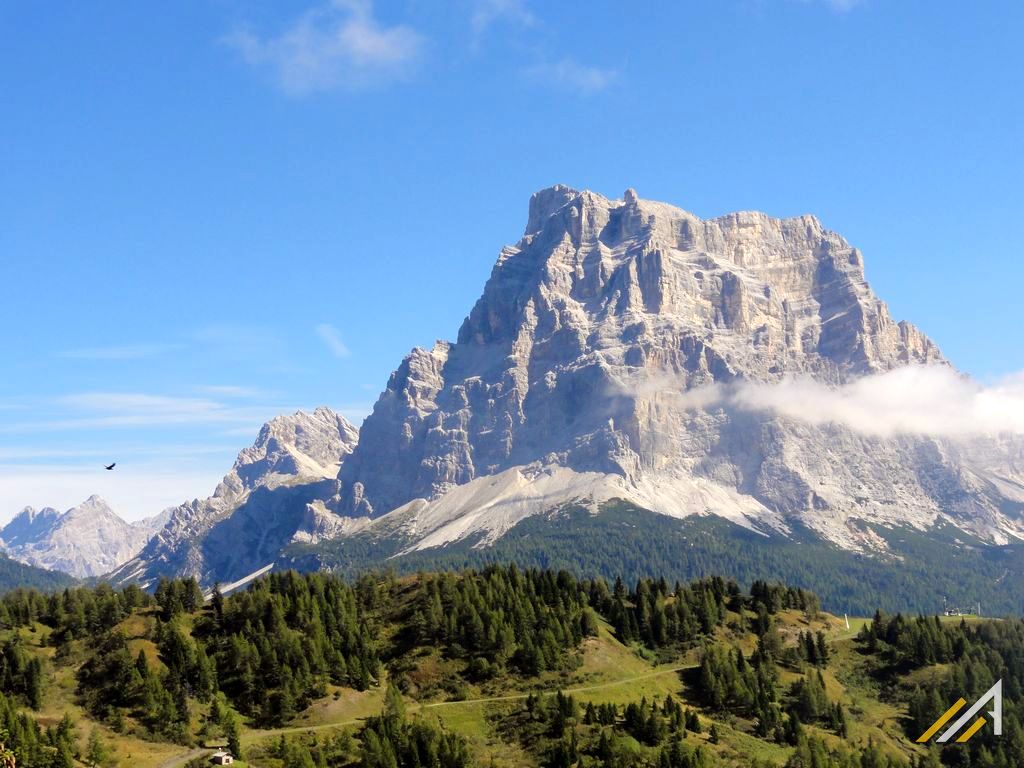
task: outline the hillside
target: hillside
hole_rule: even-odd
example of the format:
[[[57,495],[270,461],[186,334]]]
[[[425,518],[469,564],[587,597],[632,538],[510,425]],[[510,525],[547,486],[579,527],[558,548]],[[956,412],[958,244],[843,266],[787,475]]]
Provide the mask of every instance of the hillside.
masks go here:
[[[73,585],[77,580],[64,573],[28,565],[15,561],[5,554],[0,553],[0,594],[18,588],[46,590],[51,590]]]
[[[1001,674],[1011,700],[1024,680],[1024,622],[922,619],[882,615],[846,623],[819,610],[815,594],[757,581],[746,594],[734,583],[715,577],[675,586],[656,578],[634,584],[577,579],[566,572],[493,569],[411,577],[365,576],[350,585],[330,575],[284,573],[258,579],[242,592],[204,602],[195,581],[161,582],[154,598],[134,587],[75,589],[56,600],[22,591],[4,596],[0,727],[6,727],[20,768],[78,765],[95,748],[98,765],[126,764],[172,768],[229,743],[254,765],[272,768],[300,766],[670,766],[961,766],[969,759],[996,768],[1015,765],[1024,741],[1018,710],[1007,704],[1001,739],[984,729],[968,743],[928,751],[913,741],[957,696],[978,696]]]

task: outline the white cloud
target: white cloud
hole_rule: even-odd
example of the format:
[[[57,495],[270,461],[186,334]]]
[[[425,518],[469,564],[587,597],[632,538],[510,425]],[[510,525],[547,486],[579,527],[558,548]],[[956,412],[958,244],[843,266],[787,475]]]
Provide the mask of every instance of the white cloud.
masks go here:
[[[270,69],[280,86],[289,94],[300,95],[343,88],[357,88],[406,77],[421,53],[424,41],[419,33],[405,25],[384,26],[374,18],[371,0],[333,0],[327,4],[309,10],[278,36],[263,38],[247,30],[239,31],[227,39],[228,44],[237,49],[249,65]]]
[[[470,20],[475,40],[480,38],[491,26],[501,21],[507,21],[524,26],[531,26],[536,23],[536,19],[523,0],[474,0],[472,12]]]
[[[919,434],[954,437],[975,434],[1024,433],[1024,375],[1009,377],[993,385],[985,386],[944,366],[907,366],[882,374],[862,378],[840,388],[830,388],[808,380],[790,380],[775,386],[745,385],[736,391],[732,399],[737,406],[755,410],[769,410],[815,424],[840,423],[860,432],[884,436],[899,434]]]
[[[326,323],[316,325],[316,332],[332,354],[336,357],[341,358],[346,358],[350,356],[350,351],[343,341],[339,331],[333,326]]]
[[[616,70],[583,65],[570,58],[564,58],[556,62],[537,65],[526,70],[527,75],[536,80],[547,84],[588,93],[596,92],[604,89],[613,84],[619,75]]]
[[[199,392],[209,395],[249,399],[261,396],[263,394],[261,390],[255,388],[235,385],[203,385],[194,388]]]
[[[1012,375],[990,385],[984,385],[945,366],[930,366],[906,366],[885,373],[863,377],[843,386],[831,387],[807,378],[794,378],[771,384],[745,382],[734,386],[716,385],[684,391],[678,389],[678,381],[670,377],[652,377],[622,384],[619,391],[643,397],[668,394],[682,398],[682,408],[728,407],[751,411],[768,411],[816,425],[840,424],[861,433],[886,437],[901,434],[918,434],[939,437],[963,437],[971,435],[1010,433],[1024,434],[1024,374]]]

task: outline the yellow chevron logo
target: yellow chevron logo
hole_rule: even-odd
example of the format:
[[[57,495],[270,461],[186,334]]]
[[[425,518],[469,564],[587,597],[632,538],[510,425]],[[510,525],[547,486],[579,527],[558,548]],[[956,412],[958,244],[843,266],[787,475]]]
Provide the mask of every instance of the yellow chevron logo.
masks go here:
[[[993,733],[998,736],[1002,736],[1002,680],[1000,679],[943,733],[937,739],[937,743],[946,743],[959,732],[956,743],[965,743],[979,731],[987,722],[985,716],[979,716],[964,730],[967,725],[989,701],[992,701],[991,715],[993,724]],[[965,699],[960,698],[917,739],[917,743],[926,743],[968,704]]]

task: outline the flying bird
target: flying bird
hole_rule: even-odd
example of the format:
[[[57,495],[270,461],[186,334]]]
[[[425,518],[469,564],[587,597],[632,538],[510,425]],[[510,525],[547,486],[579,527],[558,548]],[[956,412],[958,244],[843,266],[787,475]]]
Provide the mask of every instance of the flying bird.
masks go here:
[[[109,471],[114,469],[116,465],[116,462],[114,462],[109,465],[105,465],[105,469]]]

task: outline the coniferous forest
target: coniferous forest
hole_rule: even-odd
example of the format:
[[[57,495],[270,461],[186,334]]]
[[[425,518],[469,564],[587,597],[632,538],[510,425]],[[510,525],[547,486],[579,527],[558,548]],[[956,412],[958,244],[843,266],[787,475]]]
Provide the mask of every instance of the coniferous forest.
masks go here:
[[[687,581],[710,574],[732,578],[743,584],[765,578],[813,587],[827,611],[869,616],[875,609],[932,613],[942,610],[944,595],[955,604],[982,605],[986,615],[1024,615],[1024,545],[990,546],[955,529],[935,529],[928,536],[912,529],[875,527],[872,532],[885,540],[888,555],[867,556],[841,549],[798,527],[787,537],[753,532],[715,516],[694,516],[681,520],[652,513],[626,502],[612,501],[601,507],[601,515],[571,504],[548,515],[528,517],[487,547],[472,537],[438,548],[405,552],[403,542],[360,533],[346,538],[343,547],[330,540],[317,545],[291,544],[281,562],[305,571],[326,568],[353,576],[386,560],[402,573],[483,567],[512,561],[522,566],[562,569],[612,580],[619,576],[631,583],[642,577]]]
[[[411,575],[365,574],[351,581],[325,573],[275,572],[232,594],[204,593],[194,580],[162,580],[151,594],[133,586],[117,591],[106,585],[44,591],[16,589],[0,597],[0,742],[19,768],[203,764],[214,747],[229,749],[244,765],[388,768],[487,766],[744,766],[884,768],[1015,767],[1024,764],[1024,717],[1018,704],[1024,683],[1024,622],[1018,619],[984,621],[877,613],[850,626],[822,610],[818,596],[807,590],[759,580],[745,586],[717,576],[688,582],[586,578],[560,571],[494,565],[484,569]],[[1004,684],[1003,735],[984,727],[965,744],[917,745],[914,740],[960,696],[971,702],[1001,678]],[[139,758],[149,748],[161,757]]]

